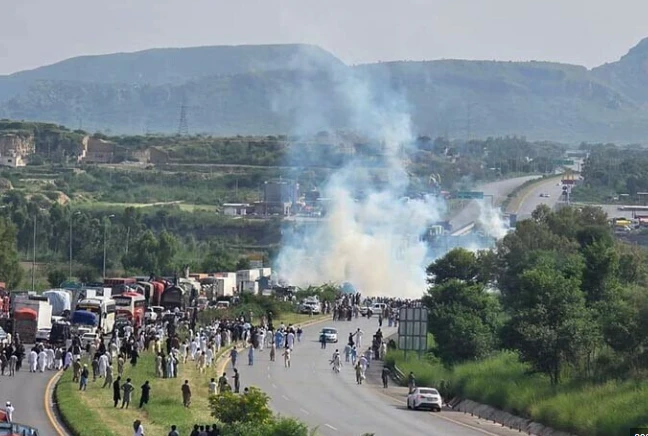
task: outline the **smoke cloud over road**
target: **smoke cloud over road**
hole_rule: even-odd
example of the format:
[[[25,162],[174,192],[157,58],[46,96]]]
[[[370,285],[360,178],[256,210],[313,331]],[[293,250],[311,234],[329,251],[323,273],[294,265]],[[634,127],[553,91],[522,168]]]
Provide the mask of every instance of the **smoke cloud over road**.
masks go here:
[[[409,115],[404,99],[388,87],[376,87],[376,83],[345,73],[334,73],[331,95],[343,99],[346,115],[352,122],[354,133],[365,137],[377,152],[368,157],[357,153],[331,175],[319,192],[328,200],[326,217],[302,232],[285,232],[280,253],[275,265],[281,279],[292,285],[301,286],[331,282],[337,283],[350,282],[366,296],[386,295],[419,299],[425,289],[425,266],[429,263],[427,245],[419,239],[431,223],[442,219],[445,209],[444,201],[432,196],[412,199],[406,197],[409,184],[406,164],[413,141]],[[312,132],[330,129],[326,114],[316,110],[317,105],[310,100],[306,110],[295,109],[300,115],[298,122]],[[298,149],[291,157],[293,162],[299,162]],[[309,99],[308,91],[300,98]]]

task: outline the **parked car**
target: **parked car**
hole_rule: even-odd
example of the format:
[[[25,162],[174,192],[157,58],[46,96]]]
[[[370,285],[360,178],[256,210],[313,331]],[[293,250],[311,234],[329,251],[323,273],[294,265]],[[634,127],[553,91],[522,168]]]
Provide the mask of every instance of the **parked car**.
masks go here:
[[[324,339],[327,343],[337,343],[338,341],[338,333],[336,328],[328,327],[324,327],[326,328],[323,328],[320,334],[320,341],[321,341],[323,337]]]
[[[385,303],[374,303],[371,308],[371,311],[373,315],[379,315],[383,313],[387,306]]]
[[[433,388],[417,387],[407,396],[407,408],[416,410],[421,409],[428,409],[439,412],[442,409],[443,401],[441,396],[437,390]]]
[[[301,304],[300,308],[300,312],[303,314],[310,314],[308,313],[316,314],[320,314],[321,310],[320,303],[315,301],[306,301]]]

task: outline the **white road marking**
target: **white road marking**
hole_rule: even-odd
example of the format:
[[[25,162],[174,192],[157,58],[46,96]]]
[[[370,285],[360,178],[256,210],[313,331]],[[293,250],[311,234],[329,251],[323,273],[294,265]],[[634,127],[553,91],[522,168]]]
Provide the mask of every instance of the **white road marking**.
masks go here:
[[[335,431],[339,430],[338,429],[328,424],[323,424],[327,427]]]
[[[286,401],[290,401],[290,400],[287,396],[283,395],[282,394],[282,398],[286,400]]]
[[[302,408],[300,408],[300,412],[301,410],[304,414],[309,415],[311,414],[306,410]]]
[[[269,374],[267,374],[267,378],[270,379],[271,377],[271,375]]]
[[[277,387],[273,382],[272,387],[276,389]]]

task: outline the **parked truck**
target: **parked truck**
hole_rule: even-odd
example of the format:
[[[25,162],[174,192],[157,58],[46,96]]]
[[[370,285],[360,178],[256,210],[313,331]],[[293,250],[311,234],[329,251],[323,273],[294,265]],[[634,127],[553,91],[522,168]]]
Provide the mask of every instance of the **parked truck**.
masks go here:
[[[52,307],[47,301],[31,300],[26,300],[28,302],[18,303],[13,315],[14,321],[13,326],[14,334],[19,335],[21,342],[29,344],[36,342],[36,334],[40,329],[51,329]]]

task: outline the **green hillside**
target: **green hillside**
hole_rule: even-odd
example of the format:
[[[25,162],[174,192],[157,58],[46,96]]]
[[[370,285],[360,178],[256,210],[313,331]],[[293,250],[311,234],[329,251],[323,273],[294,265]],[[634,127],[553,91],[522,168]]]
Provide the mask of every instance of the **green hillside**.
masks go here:
[[[0,78],[0,118],[39,120],[74,126],[83,123],[84,129],[116,133],[173,132],[177,130],[181,104],[186,103],[190,132],[222,135],[249,134],[288,134],[335,129],[350,130],[375,128],[365,117],[373,108],[398,106],[411,114],[415,133],[432,136],[445,135],[457,138],[512,135],[561,141],[644,142],[648,135],[648,90],[644,66],[648,60],[648,42],[643,41],[619,61],[591,70],[579,66],[540,62],[510,62],[449,60],[422,62],[390,62],[349,67],[327,52],[316,47],[299,45],[212,47],[149,50],[145,52],[76,58],[53,65]]]

